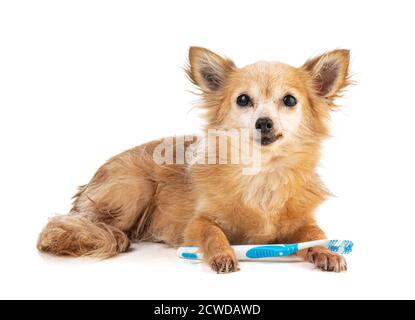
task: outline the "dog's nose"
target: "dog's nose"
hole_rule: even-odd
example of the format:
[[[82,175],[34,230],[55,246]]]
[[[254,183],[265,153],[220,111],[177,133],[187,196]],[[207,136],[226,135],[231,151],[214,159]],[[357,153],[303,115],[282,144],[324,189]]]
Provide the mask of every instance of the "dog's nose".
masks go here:
[[[271,132],[273,129],[273,122],[270,118],[266,117],[267,118],[259,118],[256,122],[255,127],[256,129],[261,131],[262,134],[266,134]]]

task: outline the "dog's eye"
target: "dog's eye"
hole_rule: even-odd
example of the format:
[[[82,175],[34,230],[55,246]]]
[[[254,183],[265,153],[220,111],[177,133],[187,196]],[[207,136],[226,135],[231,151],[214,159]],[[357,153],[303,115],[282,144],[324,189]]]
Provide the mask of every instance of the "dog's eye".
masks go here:
[[[294,107],[297,103],[297,101],[295,97],[291,95],[286,95],[283,99],[283,101],[285,105],[285,106],[290,107]]]
[[[248,95],[244,94],[238,96],[236,101],[239,106],[244,107],[250,106],[252,103],[251,99]]]

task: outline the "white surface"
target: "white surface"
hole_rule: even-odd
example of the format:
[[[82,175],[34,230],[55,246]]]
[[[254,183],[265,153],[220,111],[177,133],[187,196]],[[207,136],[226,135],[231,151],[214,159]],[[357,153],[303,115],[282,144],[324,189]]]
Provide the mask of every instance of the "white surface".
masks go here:
[[[1,146],[0,171],[1,217],[0,232],[0,298],[272,298],[415,298],[414,255],[411,251],[415,221],[413,200],[415,112],[413,93],[414,55],[413,39],[414,19],[410,1],[351,1],[347,2],[319,1],[192,1],[186,2],[168,1],[4,1],[0,3],[0,132]],[[239,65],[265,59],[300,65],[310,56],[339,47],[351,49],[353,78],[357,82],[340,102],[345,107],[333,116],[333,138],[326,143],[320,173],[335,196],[318,210],[320,224],[331,237],[355,240],[355,253],[348,258],[349,272],[342,274],[321,273],[306,263],[243,263],[241,272],[228,275],[216,275],[203,265],[194,265],[177,259],[174,250],[161,245],[147,244],[134,246],[135,251],[101,262],[50,257],[37,253],[35,247],[36,237],[50,215],[67,211],[76,186],[87,182],[99,165],[107,158],[130,147],[161,136],[195,132],[201,123],[197,111],[190,111],[194,97],[186,91],[192,89],[182,71],[190,44],[204,46],[229,56]]]

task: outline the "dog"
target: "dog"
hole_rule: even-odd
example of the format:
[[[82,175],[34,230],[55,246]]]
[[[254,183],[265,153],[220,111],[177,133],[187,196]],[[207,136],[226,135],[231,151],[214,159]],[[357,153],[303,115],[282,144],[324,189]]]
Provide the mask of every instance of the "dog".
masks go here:
[[[199,140],[174,137],[150,142],[126,151],[110,159],[100,167],[88,184],[81,186],[74,197],[73,206],[69,214],[52,217],[40,234],[37,245],[38,250],[58,255],[108,257],[128,251],[131,241],[145,241],[162,242],[174,246],[199,246],[204,259],[213,270],[219,273],[235,272],[240,269],[230,244],[295,243],[327,238],[318,225],[314,216],[316,209],[329,195],[315,169],[319,162],[321,143],[328,134],[328,121],[332,110],[337,108],[335,101],[349,84],[349,51],[341,49],[328,52],[307,61],[299,68],[276,62],[260,62],[240,68],[231,60],[202,47],[191,47],[189,51],[189,64],[186,70],[189,78],[200,91],[200,106],[205,112],[206,125],[204,132],[250,131],[245,140],[259,156],[255,170],[247,173],[245,163],[213,161],[207,163],[200,160],[224,160],[216,154],[197,152],[206,149],[207,142],[216,141],[220,134],[212,138],[207,135]],[[347,270],[346,259],[322,246],[298,252],[299,256],[324,271],[342,272]],[[247,154],[239,143],[233,149],[225,151],[222,156],[236,150],[237,155]],[[153,156],[157,153],[174,161],[163,164]],[[189,161],[177,161],[181,153],[190,151]],[[172,145],[158,152],[167,140]],[[225,146],[231,145],[227,140]]]

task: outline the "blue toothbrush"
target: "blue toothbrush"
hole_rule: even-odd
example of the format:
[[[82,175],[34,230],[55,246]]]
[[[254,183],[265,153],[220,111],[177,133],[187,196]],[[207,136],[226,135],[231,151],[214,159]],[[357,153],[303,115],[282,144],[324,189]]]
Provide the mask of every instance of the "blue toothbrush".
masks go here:
[[[234,250],[237,260],[259,260],[263,259],[270,260],[278,260],[279,258],[289,256],[301,250],[317,246],[322,246],[326,247],[333,252],[341,254],[348,254],[352,252],[354,242],[346,240],[316,240],[318,241],[313,241],[294,244],[279,244],[257,245],[237,245],[231,246]],[[177,252],[179,257],[181,258],[193,260],[201,260],[203,257],[198,247],[180,247]]]

